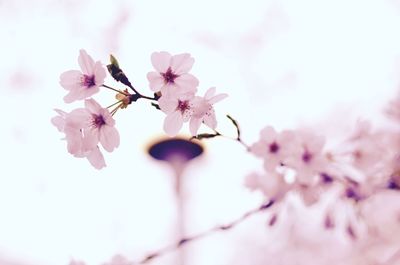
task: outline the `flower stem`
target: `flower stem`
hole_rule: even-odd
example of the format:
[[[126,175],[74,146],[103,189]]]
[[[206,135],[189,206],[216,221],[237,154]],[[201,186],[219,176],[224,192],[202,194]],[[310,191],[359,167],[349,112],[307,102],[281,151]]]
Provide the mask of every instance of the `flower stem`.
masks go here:
[[[122,99],[106,107],[107,109],[112,107],[116,105],[117,104],[121,103],[124,99]]]
[[[188,243],[196,241],[203,238],[211,235],[217,232],[225,231],[233,229],[233,228],[249,218],[250,217],[256,214],[264,211],[268,209],[275,204],[275,200],[271,200],[258,207],[245,213],[240,217],[234,220],[229,223],[223,225],[219,225],[205,231],[196,235],[188,237],[184,237],[179,240],[174,244],[172,244],[150,254],[145,257],[138,262],[132,264],[146,264],[150,262],[156,258],[160,257],[168,253],[175,251],[179,249],[184,245]]]
[[[102,86],[114,91],[124,95],[126,96],[130,96],[131,95],[124,92],[111,87],[104,84]]]

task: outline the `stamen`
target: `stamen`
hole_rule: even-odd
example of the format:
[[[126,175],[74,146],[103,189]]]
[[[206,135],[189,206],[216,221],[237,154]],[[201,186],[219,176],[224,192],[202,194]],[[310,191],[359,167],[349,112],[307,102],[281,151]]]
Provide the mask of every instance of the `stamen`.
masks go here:
[[[182,114],[186,111],[190,109],[190,105],[188,100],[183,101],[179,100],[178,103],[177,110],[179,110]]]
[[[303,154],[302,157],[303,162],[308,163],[310,162],[313,156],[311,153],[306,150]]]
[[[269,152],[272,153],[276,153],[278,152],[280,148],[278,144],[275,142],[274,142],[270,144],[269,147]]]
[[[95,82],[95,76],[93,75],[89,76],[87,75],[83,75],[82,85],[86,87],[87,88],[88,88],[92,87],[96,85]]]
[[[99,128],[103,125],[106,124],[104,119],[102,115],[97,115],[93,114],[92,117],[92,124],[95,128]]]
[[[171,69],[172,68],[168,68],[167,71],[168,72],[162,73],[160,74],[162,75],[164,79],[164,83],[166,84],[170,84],[175,82],[174,81],[179,75],[174,74]]]

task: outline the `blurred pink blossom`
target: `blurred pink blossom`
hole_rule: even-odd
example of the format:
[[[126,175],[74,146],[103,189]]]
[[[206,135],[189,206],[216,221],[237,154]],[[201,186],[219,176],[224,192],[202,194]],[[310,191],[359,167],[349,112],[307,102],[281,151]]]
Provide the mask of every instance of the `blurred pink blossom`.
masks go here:
[[[163,51],[161,52],[154,52],[151,56],[152,65],[156,70],[147,74],[147,78],[149,82],[150,89],[155,92],[161,91],[162,95],[169,95],[173,93],[179,94],[191,92],[195,92],[199,82],[197,78],[188,73],[191,69],[195,60],[187,53],[180,54],[172,56],[167,52]]]
[[[100,61],[95,62],[86,52],[86,51],[82,49],[78,58],[78,62],[82,71],[76,70],[70,70],[65,72],[61,74],[60,79],[60,83],[63,88],[70,92],[63,98],[66,103],[70,103],[77,100],[82,100],[87,98],[98,92],[100,87],[103,83],[106,76],[106,72]]]
[[[284,131],[280,133],[276,132],[272,126],[268,126],[261,130],[259,140],[250,147],[250,151],[255,155],[264,159],[264,166],[267,171],[274,171],[276,167],[283,163],[288,156],[292,153],[294,148],[298,148],[295,143],[295,136],[294,132],[290,131]]]
[[[328,164],[327,159],[323,153],[323,149],[325,142],[324,137],[315,134],[309,131],[301,130],[296,132],[297,141],[291,144],[299,148],[293,150],[292,154],[286,159],[286,163],[289,167],[293,168],[296,172],[296,181],[303,184],[310,184],[315,181],[317,176],[327,168]]]
[[[260,190],[266,197],[270,199],[277,200],[284,196],[289,187],[289,186],[284,180],[284,176],[276,172],[275,173],[261,174],[256,173],[252,173],[246,176],[245,181],[245,186],[251,190]]]

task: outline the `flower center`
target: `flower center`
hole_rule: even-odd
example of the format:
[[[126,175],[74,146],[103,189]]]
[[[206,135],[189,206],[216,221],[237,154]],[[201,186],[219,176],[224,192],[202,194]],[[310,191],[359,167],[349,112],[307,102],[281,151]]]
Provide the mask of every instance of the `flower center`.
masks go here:
[[[182,114],[186,111],[190,109],[189,101],[188,100],[184,100],[184,101],[179,100],[178,103],[177,110],[179,110]]]
[[[95,77],[94,75],[88,76],[89,75],[84,75],[83,78],[82,84],[87,88],[89,88],[95,86]]]
[[[168,68],[167,72],[163,73],[160,74],[163,76],[165,84],[169,84],[174,83],[175,78],[179,77],[177,76],[179,75],[174,74],[171,69],[172,68]]]
[[[303,154],[302,157],[303,162],[308,163],[310,162],[313,156],[311,153],[306,150]]]
[[[272,153],[276,153],[278,152],[280,148],[278,144],[275,142],[274,142],[270,144],[269,147],[269,152]]]
[[[93,114],[92,119],[92,124],[95,128],[99,128],[103,125],[106,124],[104,119],[102,115],[97,115]]]

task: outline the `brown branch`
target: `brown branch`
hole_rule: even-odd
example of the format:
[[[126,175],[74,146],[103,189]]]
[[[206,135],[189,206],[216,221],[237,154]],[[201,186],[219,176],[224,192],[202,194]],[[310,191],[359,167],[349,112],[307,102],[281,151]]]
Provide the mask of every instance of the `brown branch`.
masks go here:
[[[146,264],[164,255],[177,250],[184,245],[198,240],[213,234],[219,231],[226,231],[232,229],[236,226],[244,221],[250,217],[256,214],[264,211],[271,207],[274,203],[274,200],[271,200],[258,207],[245,213],[239,218],[224,225],[220,225],[193,236],[180,239],[174,244],[165,247],[153,252],[149,254],[138,262],[133,264]]]

